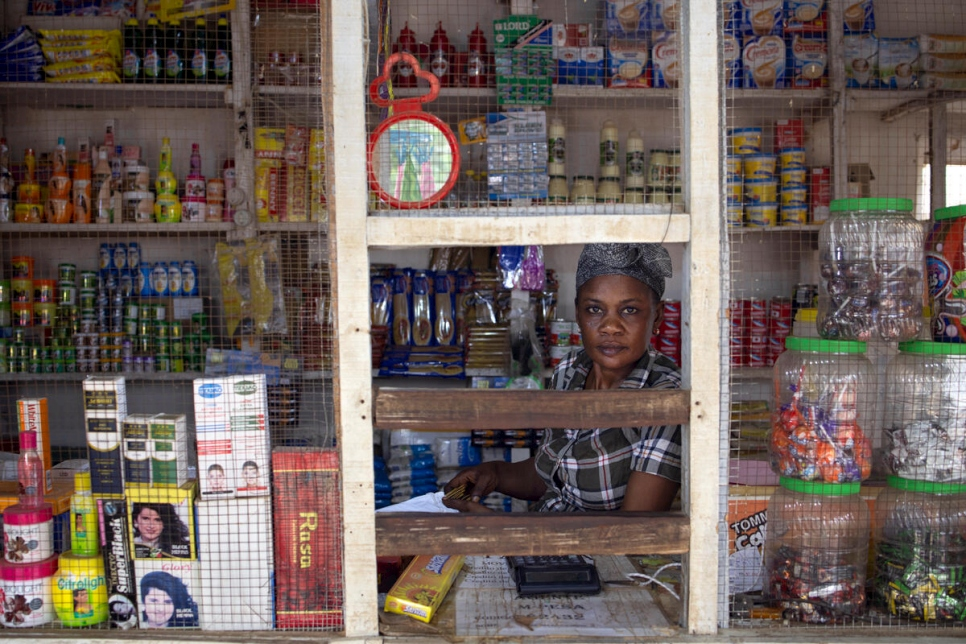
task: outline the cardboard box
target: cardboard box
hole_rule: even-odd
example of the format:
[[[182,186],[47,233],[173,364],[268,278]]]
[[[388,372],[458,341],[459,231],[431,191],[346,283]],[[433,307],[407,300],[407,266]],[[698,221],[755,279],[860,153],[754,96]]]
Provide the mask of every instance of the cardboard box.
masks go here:
[[[142,484],[131,484],[126,487],[126,495],[131,522],[130,533],[134,559],[171,559],[192,560],[197,558],[194,505],[197,492],[197,482],[193,480],[179,488],[153,487]],[[158,520],[162,526],[159,535]]]
[[[200,624],[203,630],[231,630],[235,631],[268,630],[273,628],[273,583],[274,561],[272,543],[271,501],[269,496],[249,499],[227,499],[222,501],[200,504],[198,510],[199,555],[202,579]]]
[[[150,438],[149,423],[155,414],[132,414],[127,416],[123,422],[121,431],[122,435],[123,477],[125,481],[130,484],[136,483],[149,484],[151,480]]]
[[[464,556],[436,555],[420,555],[415,557],[387,594],[385,606],[385,611],[409,616],[428,624],[438,609],[461,569],[464,560]]]
[[[140,629],[167,628],[198,628],[200,610],[198,604],[201,596],[201,573],[199,561],[163,560],[138,560],[134,562],[136,585],[139,599],[152,591],[164,590],[170,597],[174,605],[166,609],[162,608],[155,610],[151,608],[151,596],[147,602],[142,602],[141,610],[143,614],[139,625]],[[167,616],[167,621],[161,621]]]
[[[112,627],[126,630],[137,627],[139,621],[138,596],[133,561],[131,557],[131,549],[128,507],[125,499],[97,499],[101,540],[101,546],[108,586],[108,602],[110,622]]]
[[[244,374],[219,378],[198,378],[193,381],[195,419],[196,430],[199,434],[209,431],[235,431],[252,430],[267,431],[267,396],[266,379],[264,374]]]
[[[278,448],[272,454],[274,474],[273,486],[276,574],[276,628],[283,629],[323,628],[340,629],[343,625],[343,554],[338,450],[333,449]]]
[[[650,87],[649,46],[647,40],[624,40],[612,38],[608,40],[607,57],[607,86],[613,88],[641,88]]]
[[[158,487],[180,487],[189,481],[189,456],[186,418],[184,414],[158,414],[149,421],[151,470],[151,485]]]
[[[651,58],[653,86],[657,88],[677,88],[683,73],[683,65],[680,59],[679,37],[677,32],[656,32],[652,37],[652,53]]]
[[[85,424],[87,435],[91,473],[92,493],[104,495],[120,495],[124,493],[121,438],[121,424],[127,416],[126,384],[123,376],[88,376],[83,382]]]
[[[32,431],[37,434],[37,452],[43,463],[45,479],[45,492],[51,492],[53,488],[53,480],[51,471],[53,467],[51,454],[50,433],[46,398],[32,398],[28,399],[18,399],[17,407],[19,432]]]
[[[238,484],[235,478],[234,460],[232,454],[231,432],[206,432],[198,435],[197,445],[198,453],[198,466],[200,489],[200,500],[205,501],[213,499],[229,499],[235,497],[235,489]]]

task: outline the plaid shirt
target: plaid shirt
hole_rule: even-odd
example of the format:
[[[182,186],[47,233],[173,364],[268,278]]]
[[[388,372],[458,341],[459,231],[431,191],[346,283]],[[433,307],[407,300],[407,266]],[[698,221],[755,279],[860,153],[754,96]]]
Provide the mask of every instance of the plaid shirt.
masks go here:
[[[547,485],[548,491],[534,506],[537,511],[617,510],[622,506],[630,473],[636,471],[658,475],[676,482],[681,481],[681,426],[677,425],[583,429],[548,429],[535,457],[535,468]],[[621,384],[621,389],[680,389],[680,374],[673,362],[651,348],[641,359],[630,374]],[[571,353],[554,371],[552,387],[559,390],[582,390],[592,365],[586,353],[582,350]]]

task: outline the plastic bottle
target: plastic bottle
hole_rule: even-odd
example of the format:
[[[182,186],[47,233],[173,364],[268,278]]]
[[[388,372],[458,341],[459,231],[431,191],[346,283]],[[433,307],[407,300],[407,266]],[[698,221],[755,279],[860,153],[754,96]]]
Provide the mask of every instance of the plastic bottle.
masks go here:
[[[198,143],[192,143],[192,147],[189,164],[189,174],[194,176],[201,175],[201,166],[202,162],[200,152],[200,148]]]
[[[108,160],[108,145],[103,145],[98,150],[98,159],[93,171],[93,194],[95,201],[95,216],[97,223],[111,223],[113,219],[112,188],[113,186],[111,165]]]
[[[438,77],[442,87],[447,87],[453,85],[452,81],[454,77],[452,67],[454,59],[455,49],[449,42],[447,34],[440,20],[430,42],[430,68],[433,74]]]
[[[566,130],[563,121],[559,118],[553,118],[548,129],[548,175],[555,176],[566,176],[565,168]]]
[[[21,506],[35,508],[44,504],[45,477],[43,463],[37,451],[37,433],[33,431],[20,432],[19,438],[20,448],[20,456],[18,460],[17,469],[19,488],[19,502]]]
[[[486,87],[489,83],[489,67],[487,64],[487,41],[477,22],[476,28],[470,33],[468,41],[468,53],[466,65],[466,74],[468,87]]]
[[[619,143],[618,142],[618,130],[616,124],[611,120],[605,120],[600,132],[600,165],[602,168],[608,166],[617,166],[618,162]]]
[[[178,21],[172,20],[165,25],[165,60],[164,64],[165,72],[165,83],[179,83],[184,82],[185,76],[184,51],[184,33],[181,25]]]
[[[67,168],[67,151],[64,137],[59,137],[52,156],[52,173],[48,188],[48,194],[50,199],[70,199],[71,191],[71,182]]]
[[[187,75],[187,81],[197,83],[209,83],[210,70],[206,22],[204,18],[199,17],[195,20],[194,27],[189,40],[189,67]]]
[[[71,498],[70,520],[71,538],[71,549],[74,554],[88,556],[98,554],[98,521],[95,503],[91,491],[91,480],[89,472],[77,472],[74,476],[74,493]]]
[[[236,188],[236,174],[234,158],[229,158],[224,161],[222,171],[222,178],[224,183],[226,199],[223,210],[223,221],[229,222],[233,221],[234,207],[232,200],[233,194],[229,197],[229,193]]]
[[[416,40],[415,32],[408,27],[408,22],[406,22],[398,37],[393,49],[393,53],[409,53],[416,57],[418,62],[422,63],[420,47]],[[395,66],[393,81],[398,87],[415,87],[417,84],[417,79],[410,65],[400,63]]]
[[[640,177],[641,182],[640,186],[634,187],[643,187],[643,183],[646,170],[644,144],[642,137],[636,129],[632,129],[628,135],[626,145],[626,162],[625,173],[627,178],[634,177]]]
[[[157,19],[151,17],[147,23],[147,27],[144,33],[144,46],[142,60],[144,81],[148,83],[164,82],[164,45],[163,32]]]
[[[123,41],[124,47],[122,61],[122,77],[124,83],[140,82],[142,78],[142,57],[144,36],[136,18],[131,18],[125,22],[123,32]]]
[[[163,137],[159,158],[159,169],[156,181],[156,187],[158,195],[165,194],[169,194],[173,195],[177,193],[177,180],[172,170],[172,150],[169,137]]]
[[[9,147],[6,138],[4,137],[0,139],[0,199],[12,199],[14,195],[14,191],[15,185],[12,173],[10,172],[9,153]]]
[[[213,67],[215,81],[218,83],[231,83],[232,52],[231,45],[231,35],[230,26],[226,17],[222,16],[217,20],[216,32],[214,56],[212,56],[214,68]]]
[[[82,144],[78,152],[78,161],[74,168],[73,185],[73,222],[78,223],[90,223],[91,219],[92,179],[92,171],[90,149],[87,144]]]

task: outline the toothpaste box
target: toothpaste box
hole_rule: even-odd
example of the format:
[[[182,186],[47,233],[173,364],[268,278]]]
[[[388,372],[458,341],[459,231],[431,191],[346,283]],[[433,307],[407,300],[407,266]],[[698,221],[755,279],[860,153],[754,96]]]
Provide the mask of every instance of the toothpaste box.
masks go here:
[[[785,43],[780,36],[770,35],[768,36],[746,36],[743,44],[742,63],[744,73],[743,86],[748,89],[771,89],[783,87],[784,82],[786,59]]]
[[[179,488],[155,487],[142,484],[131,484],[126,487],[126,495],[131,523],[130,532],[134,559],[178,559],[191,560],[197,558],[194,509],[197,490],[196,481],[192,480]]]
[[[680,59],[680,52],[678,32],[655,32],[653,35],[651,60],[652,64],[653,84],[654,88],[674,88],[678,87],[683,71]]]
[[[53,476],[51,471],[53,467],[51,454],[50,433],[46,398],[17,399],[17,408],[19,432],[34,431],[37,436],[37,452],[43,463],[45,482],[45,492],[51,492],[53,488]]]
[[[128,483],[138,483],[149,484],[151,480],[151,445],[149,423],[154,418],[155,414],[131,414],[126,417],[122,424],[122,434],[123,478]]]
[[[612,37],[608,40],[607,53],[607,86],[613,88],[642,88],[651,86],[649,62],[650,48],[647,39],[629,40]]]
[[[786,86],[792,88],[809,88],[826,87],[828,83],[827,67],[828,59],[828,47],[826,38],[808,36],[804,34],[793,34],[789,39],[788,45],[787,72]]]
[[[141,629],[174,628],[188,629],[199,627],[201,608],[201,562],[165,559],[155,560],[135,560],[134,565],[136,585],[140,596],[155,590],[164,591],[172,600],[172,604],[151,602],[151,597],[140,606],[142,614],[139,626]]]
[[[420,555],[415,557],[387,594],[384,611],[409,616],[428,624],[438,609],[461,569],[464,560],[464,556],[436,555]]]
[[[917,37],[911,38],[878,38],[878,82],[881,87],[892,89],[909,89],[918,85],[919,62],[919,41]]]
[[[138,595],[131,551],[128,510],[126,499],[97,499],[101,544],[101,551],[104,561],[107,583],[109,615],[111,627],[125,630],[137,627],[139,622]]]
[[[186,418],[184,414],[158,414],[149,421],[151,472],[151,485],[161,487],[180,487],[189,481],[189,456]]]
[[[845,35],[843,39],[843,55],[847,87],[854,88],[870,87],[875,83],[878,72],[878,52],[879,48],[878,39],[872,34],[857,34],[855,35]]]
[[[85,423],[90,464],[92,492],[96,495],[122,495],[124,491],[121,438],[122,424],[127,415],[126,384],[123,376],[88,376],[83,382],[84,406]]]
[[[274,540],[276,580],[276,627],[280,629],[296,629],[313,628],[340,629],[343,625],[343,547],[341,521],[342,513],[338,451],[334,449],[277,448],[272,454],[274,474],[273,487]]]
[[[198,509],[199,560],[202,580],[200,608],[200,625],[203,630],[240,631],[273,629],[273,591],[274,565],[272,533],[271,500],[268,496],[249,499],[227,499],[219,502],[199,504]]]

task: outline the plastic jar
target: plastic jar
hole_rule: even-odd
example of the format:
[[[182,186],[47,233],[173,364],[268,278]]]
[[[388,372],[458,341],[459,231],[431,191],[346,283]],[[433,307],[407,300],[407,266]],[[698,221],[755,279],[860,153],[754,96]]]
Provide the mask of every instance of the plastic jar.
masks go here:
[[[875,372],[866,355],[866,345],[860,342],[827,340],[789,336],[785,342],[786,351],[778,357],[774,369],[775,401],[772,427],[769,433],[769,454],[773,470],[780,476],[808,481],[823,481],[829,483],[851,483],[867,479],[871,473],[871,444],[862,427],[871,425],[875,416]]]
[[[823,225],[819,235],[820,273],[818,327],[821,337],[835,339],[905,341],[915,339],[921,331],[925,265],[923,226],[912,217],[913,201],[908,199],[843,199],[830,202],[830,217]]]
[[[566,177],[555,175],[549,177],[547,203],[567,203],[568,199],[568,187]]]
[[[644,188],[638,187],[629,187],[625,189],[624,198],[624,203],[631,204],[641,204],[645,203],[645,193]]]
[[[596,195],[596,199],[597,203],[620,203],[622,200],[622,195],[620,179],[616,177],[604,177],[599,180]]]
[[[18,503],[7,508],[3,512],[4,558],[7,562],[20,564],[39,562],[49,558],[54,554],[53,543],[53,508],[48,502],[36,507],[23,507]]]
[[[966,484],[966,466],[962,454],[966,444],[966,344],[912,341],[899,344],[899,352],[890,362],[886,371],[884,430],[883,446],[886,451],[886,464],[892,474],[905,478]]]
[[[108,617],[107,590],[103,557],[99,555],[85,556],[67,552],[60,556],[59,568],[53,584],[53,603],[58,616],[64,626],[73,627],[88,626],[105,622]]]
[[[596,189],[594,183],[594,178],[589,176],[575,176],[573,182],[571,189],[570,198],[571,203],[578,204],[592,204],[596,203]]]
[[[859,495],[860,483],[833,484],[802,481],[781,476],[780,486],[770,498],[768,506],[768,528],[765,543],[765,571],[764,596],[782,607],[784,618],[810,623],[829,623],[846,616],[862,614],[865,607],[865,587],[870,529],[870,516],[867,504]]]
[[[54,555],[42,561],[28,564],[13,564],[6,562],[0,562],[0,587],[5,598],[4,610],[0,611],[0,624],[7,627],[33,627],[51,623],[55,616],[52,594],[53,578],[58,568],[58,557]]]
[[[946,621],[961,620],[966,607],[966,579],[962,574],[966,561],[966,485],[931,482],[889,477],[888,486],[877,498],[875,506],[874,536],[875,548],[875,575],[872,586],[875,599],[894,615],[919,621],[942,620]]]

